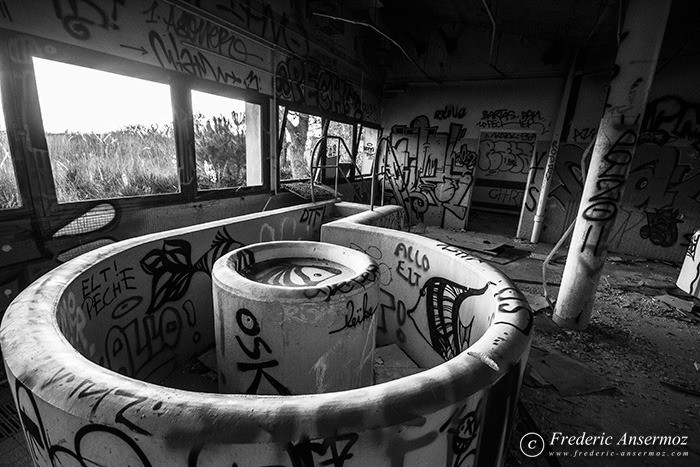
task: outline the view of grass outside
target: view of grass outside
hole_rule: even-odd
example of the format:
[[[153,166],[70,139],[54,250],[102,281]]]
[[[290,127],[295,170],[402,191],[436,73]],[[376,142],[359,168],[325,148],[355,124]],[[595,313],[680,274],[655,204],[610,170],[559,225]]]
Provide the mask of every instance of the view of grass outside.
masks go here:
[[[170,193],[179,192],[179,181],[176,158],[170,90],[168,85],[38,58],[33,58],[40,104],[58,202],[62,203],[89,200]]]
[[[0,95],[0,210],[20,208],[22,204],[13,163],[10,155],[10,151],[2,106],[2,101]]]
[[[33,61],[41,111],[58,203],[173,193],[180,192],[169,85],[34,57]],[[255,105],[236,99],[192,90],[197,180],[199,190],[246,187],[246,107]],[[318,116],[289,110],[282,143],[280,161],[280,179],[285,180],[309,178],[312,153],[322,134],[322,119]],[[22,206],[4,124],[4,119],[0,118],[0,209],[10,209]],[[377,130],[364,128],[356,161],[364,174],[370,172]],[[327,134],[342,137],[348,149],[352,150],[353,125],[331,121]],[[334,157],[340,156],[341,163],[350,163],[351,156],[337,139],[329,139],[326,152],[332,165]]]
[[[192,91],[192,103],[194,119],[195,150],[197,170],[197,183],[199,189],[219,189],[246,186],[246,122],[245,101],[238,100],[202,92]]]
[[[91,200],[170,193],[179,192],[179,183],[172,126],[157,126],[132,125],[123,129],[103,133],[83,132],[47,133],[47,141],[58,202],[62,203]]]

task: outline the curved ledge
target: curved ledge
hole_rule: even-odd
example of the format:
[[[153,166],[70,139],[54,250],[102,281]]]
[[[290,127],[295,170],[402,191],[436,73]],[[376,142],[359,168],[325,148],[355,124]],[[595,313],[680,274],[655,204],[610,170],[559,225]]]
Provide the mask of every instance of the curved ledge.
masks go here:
[[[384,292],[405,305],[410,296],[418,299],[398,320],[390,318],[391,304],[381,304],[383,341],[396,343],[426,371],[385,383],[348,391],[313,395],[285,396],[230,395],[185,391],[140,380],[153,379],[165,362],[180,364],[213,342],[212,327],[205,322],[211,315],[211,263],[234,246],[268,240],[317,239],[323,218],[331,214],[333,203],[317,203],[130,239],[95,250],[58,267],[25,290],[8,308],[0,333],[0,341],[11,388],[18,405],[35,463],[48,465],[65,455],[79,460],[86,450],[85,439],[98,433],[103,444],[113,440],[118,451],[152,463],[212,463],[254,458],[257,462],[292,462],[304,453],[328,458],[329,453],[307,449],[312,439],[327,446],[345,439],[355,462],[393,463],[400,453],[414,459],[428,459],[448,455],[454,460],[468,456],[478,460],[496,459],[509,425],[531,338],[532,318],[527,302],[505,276],[460,251],[425,238],[382,227],[401,223],[397,208],[388,207],[358,214],[322,226],[321,240],[365,251],[375,248],[388,260],[401,257],[409,247],[429,256],[431,274],[421,275],[420,286],[400,278],[396,263],[384,265],[395,274],[382,284]],[[461,340],[453,347],[437,348],[420,314],[439,289],[448,295],[468,291],[455,306],[458,319],[471,318],[468,332],[478,340]],[[471,452],[450,452],[446,447],[455,432],[446,427],[461,423],[467,415],[478,420],[467,445]],[[96,305],[95,280],[112,275],[121,287],[119,298],[113,289],[110,303],[123,299],[116,307]],[[135,348],[129,326],[159,326],[152,318],[160,313],[160,328],[150,329],[152,341]],[[397,454],[388,449],[408,436],[418,439],[420,434],[433,441]],[[167,341],[164,309],[179,317],[178,342]],[[131,361],[115,350],[119,344],[129,347]],[[509,387],[506,397],[489,389],[502,384]],[[503,405],[499,413],[483,417],[487,407]],[[141,365],[139,352],[150,352],[152,360]],[[102,304],[111,285],[104,282]],[[123,370],[132,376],[121,375],[105,367]],[[310,212],[321,212],[311,223]],[[492,423],[499,423],[499,430],[488,428]],[[186,275],[174,277],[174,269]],[[474,304],[465,306],[472,295]]]

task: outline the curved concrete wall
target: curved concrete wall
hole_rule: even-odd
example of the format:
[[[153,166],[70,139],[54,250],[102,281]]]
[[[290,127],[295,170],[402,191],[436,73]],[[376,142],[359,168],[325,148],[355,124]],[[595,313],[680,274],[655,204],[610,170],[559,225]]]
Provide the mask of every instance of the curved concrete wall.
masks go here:
[[[378,330],[383,342],[397,342],[425,371],[395,381],[348,391],[302,396],[265,396],[231,395],[186,391],[149,383],[213,344],[210,265],[237,242],[242,244],[268,240],[314,238],[324,216],[331,214],[332,205],[319,203],[128,240],[87,254],[49,273],[30,287],[8,308],[0,334],[6,369],[33,458],[38,465],[95,462],[111,465],[233,465],[309,465],[325,463],[356,465],[465,465],[500,463],[530,341],[531,313],[521,294],[500,273],[452,248],[421,237],[375,226],[394,226],[400,218],[396,208],[386,207],[327,224],[322,231],[323,240],[362,250],[377,260],[382,275]],[[357,208],[341,206],[338,213]]]

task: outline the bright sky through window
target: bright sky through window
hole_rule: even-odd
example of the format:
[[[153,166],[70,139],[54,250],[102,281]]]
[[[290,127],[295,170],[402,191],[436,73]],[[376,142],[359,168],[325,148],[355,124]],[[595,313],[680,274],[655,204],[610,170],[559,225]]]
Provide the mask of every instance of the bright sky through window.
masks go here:
[[[62,133],[66,131],[77,131],[102,133],[120,129],[128,125],[172,124],[172,111],[169,85],[158,83],[34,57],[34,65],[44,128],[47,133]]]
[[[230,118],[232,112],[245,112],[245,102],[239,100],[224,98],[221,96],[192,90],[193,104],[193,113],[197,115],[198,111],[206,116],[225,116]]]

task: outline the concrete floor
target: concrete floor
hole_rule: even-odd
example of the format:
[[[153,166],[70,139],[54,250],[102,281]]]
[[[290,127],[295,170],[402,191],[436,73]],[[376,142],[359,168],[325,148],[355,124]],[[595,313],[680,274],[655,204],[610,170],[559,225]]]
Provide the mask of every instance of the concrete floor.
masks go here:
[[[560,331],[549,319],[542,293],[541,278],[542,258],[551,250],[551,245],[533,245],[513,241],[511,237],[471,232],[456,232],[418,226],[413,232],[465,247],[511,277],[526,295],[535,309],[544,309],[537,316],[532,352],[522,391],[518,423],[512,437],[506,465],[684,465],[700,465],[700,398],[691,392],[700,388],[700,317],[669,305],[668,291],[672,291],[681,266],[610,254],[598,288],[594,314],[588,330],[578,333]],[[524,434],[537,431],[547,440],[556,432],[571,435],[608,433],[618,438],[624,433],[639,435],[688,435],[688,445],[666,454],[680,453],[685,457],[639,458],[623,462],[618,458],[587,458],[553,457],[526,458],[520,451],[519,442]],[[21,430],[0,437],[0,466],[30,466],[31,462]],[[385,349],[375,368],[378,378],[390,379],[417,371],[393,349]],[[548,270],[549,296],[556,299],[565,253],[560,253]],[[551,361],[565,362],[556,374],[547,374],[542,364]],[[0,404],[11,401],[8,386],[0,387]],[[690,303],[669,301],[677,306]],[[513,261],[509,257],[525,256]],[[510,255],[514,250],[523,254]]]

